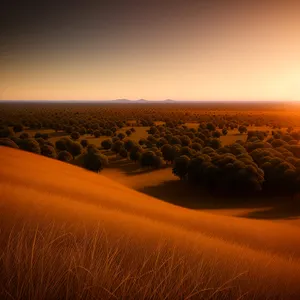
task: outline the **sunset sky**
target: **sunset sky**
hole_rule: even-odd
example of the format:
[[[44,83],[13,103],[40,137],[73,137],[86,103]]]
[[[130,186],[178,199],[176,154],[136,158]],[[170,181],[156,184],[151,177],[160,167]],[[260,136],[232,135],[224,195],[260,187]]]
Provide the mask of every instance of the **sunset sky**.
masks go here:
[[[300,100],[300,1],[278,0],[242,1],[228,0],[144,0],[134,1],[130,0],[82,1],[80,3],[64,1],[37,4],[31,1],[6,1],[0,12],[0,100],[104,100],[124,98],[157,100],[162,99],[189,100]]]

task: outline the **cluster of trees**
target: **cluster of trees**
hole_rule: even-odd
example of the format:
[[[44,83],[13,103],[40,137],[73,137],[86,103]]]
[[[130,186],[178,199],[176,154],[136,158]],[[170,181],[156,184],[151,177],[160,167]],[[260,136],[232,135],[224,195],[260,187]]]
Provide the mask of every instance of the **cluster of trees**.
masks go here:
[[[110,150],[114,152],[122,158],[127,158],[135,162],[139,162],[141,167],[146,168],[159,168],[163,165],[163,161],[161,152],[159,151],[157,147],[153,147],[145,148],[130,139],[121,140],[117,137],[112,138],[114,139],[109,139],[103,140],[101,144],[102,148],[106,150]]]
[[[182,179],[188,180],[191,184],[205,187],[214,193],[219,193],[223,194],[228,193],[243,193],[247,190],[247,193],[257,192],[262,190],[262,186],[264,179],[264,172],[254,162],[251,156],[244,153],[236,155],[229,153],[220,153],[220,151],[210,148],[206,148],[204,152],[208,154],[200,153],[191,158],[187,156],[180,156],[175,159],[173,170],[174,174]]]
[[[68,137],[64,137],[57,140],[54,144],[49,141],[47,134],[41,134],[37,133],[33,138],[27,133],[23,132],[17,138],[13,133],[11,136],[1,137],[0,140],[0,145],[9,147],[22,149],[22,150],[42,155],[48,157],[57,159],[66,162],[74,162],[83,167],[89,170],[97,172],[101,171],[108,163],[107,157],[101,153],[101,152],[95,145],[89,145],[88,140],[84,139],[80,141],[80,143]]]
[[[112,136],[116,128],[121,128],[125,126],[151,126],[160,121],[165,123],[167,127],[178,126],[188,122],[201,123],[211,123],[220,130],[237,128],[240,132],[245,133],[245,127],[254,126],[270,126],[271,128],[278,129],[285,126],[291,128],[300,125],[299,119],[291,119],[289,116],[276,112],[265,114],[264,111],[274,111],[274,105],[271,107],[262,104],[258,111],[258,104],[254,105],[243,105],[239,108],[235,103],[232,107],[230,112],[225,112],[226,108],[230,109],[231,104],[224,104],[224,109],[219,109],[223,104],[199,104],[191,106],[190,104],[170,105],[149,104],[145,105],[88,104],[50,104],[11,104],[7,103],[0,106],[0,126],[10,127],[16,133],[21,132],[26,128],[37,130],[44,129],[51,129],[57,131],[63,131],[67,134],[72,135],[76,138],[75,132],[79,133],[81,136],[85,134]]]
[[[232,114],[221,112],[181,106],[177,107],[148,105],[124,106],[112,105],[98,106],[72,105],[64,106],[29,106],[25,108],[8,106],[0,109],[0,145],[3,145],[28,151],[67,162],[75,162],[89,170],[97,172],[101,171],[108,163],[107,157],[103,154],[103,150],[113,151],[118,157],[134,161],[144,168],[159,168],[165,165],[172,165],[174,174],[182,180],[188,181],[191,185],[202,186],[212,191],[222,193],[253,193],[257,191],[283,193],[294,193],[298,191],[300,176],[300,132],[293,129],[297,124],[259,112],[253,113],[236,112]],[[247,134],[247,142],[239,141],[227,146],[223,146],[219,137],[227,135],[231,129],[242,134]],[[29,128],[39,130],[49,129],[60,131],[57,135],[68,135],[53,143],[49,141],[49,134],[37,132],[34,136],[30,136],[25,130]],[[135,142],[129,138],[135,130],[132,126],[149,126],[148,137]],[[91,135],[95,137],[106,136],[99,146],[90,145],[84,135]],[[253,126],[269,126],[270,132],[266,130],[251,130]],[[191,129],[185,125],[186,122],[194,122],[199,126]],[[131,126],[123,133],[118,131],[125,126]],[[281,130],[282,125],[289,128],[285,131]],[[161,125],[156,125],[159,120]]]
[[[259,191],[274,194],[293,194],[300,191],[300,145],[298,145],[300,138],[298,132],[285,133],[280,131],[272,132],[272,137],[267,139],[267,132],[256,131],[254,132],[248,132],[248,137],[246,142],[238,141],[234,144],[216,149],[209,147],[202,148],[202,150],[191,155],[180,155],[175,158],[173,168],[173,173],[180,178],[189,182],[194,185],[204,186],[214,192],[227,193],[239,193],[250,194]]]
[[[299,144],[300,136],[299,132],[290,132],[290,133],[279,131],[272,131],[272,137],[271,137],[263,141],[259,134],[253,136],[245,143],[245,147],[255,162],[264,172],[264,189],[269,192],[284,193],[294,193],[299,191],[300,175],[300,146]]]

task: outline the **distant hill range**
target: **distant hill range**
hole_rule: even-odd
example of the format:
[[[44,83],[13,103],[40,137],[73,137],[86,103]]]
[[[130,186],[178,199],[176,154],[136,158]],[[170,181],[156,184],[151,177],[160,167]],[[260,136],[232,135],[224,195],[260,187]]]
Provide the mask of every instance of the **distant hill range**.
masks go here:
[[[151,103],[155,102],[156,103],[174,103],[177,101],[169,99],[163,100],[154,100],[156,101],[141,99],[137,100],[121,99],[115,99],[117,100],[105,101],[105,102],[122,103]]]

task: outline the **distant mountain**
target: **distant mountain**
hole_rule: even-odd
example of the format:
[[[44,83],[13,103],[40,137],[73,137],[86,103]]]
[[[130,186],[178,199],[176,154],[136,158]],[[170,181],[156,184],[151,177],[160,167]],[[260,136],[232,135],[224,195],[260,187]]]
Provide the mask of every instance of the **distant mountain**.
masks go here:
[[[136,100],[122,99],[115,99],[117,100],[105,101],[106,102],[110,102],[123,104],[121,103],[141,103],[139,104],[148,103],[176,103],[177,101],[171,99],[161,100],[153,100],[140,99]]]
[[[107,102],[122,103],[129,103],[133,101],[126,99],[117,99],[115,100],[107,101]]]

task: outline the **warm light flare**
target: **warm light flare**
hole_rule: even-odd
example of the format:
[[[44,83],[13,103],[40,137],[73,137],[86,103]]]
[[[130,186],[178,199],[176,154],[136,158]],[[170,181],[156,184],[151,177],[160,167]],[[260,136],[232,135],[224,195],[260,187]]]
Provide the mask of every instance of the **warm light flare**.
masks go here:
[[[300,100],[300,59],[300,21],[299,17],[300,7],[297,2],[287,1],[261,1],[260,3],[220,2],[189,1],[186,5],[178,1],[169,6],[150,2],[140,6],[132,5],[129,0],[128,6],[106,6],[101,10],[99,5],[89,9],[69,8],[65,10],[70,12],[61,15],[43,11],[49,18],[36,18],[37,24],[28,25],[25,29],[19,24],[10,25],[14,35],[8,35],[3,28],[3,46],[0,50],[1,76],[0,87],[0,99],[86,99],[93,100],[124,98],[134,99],[143,98],[154,100],[170,98],[184,100],[227,100],[256,99],[267,100]]]

